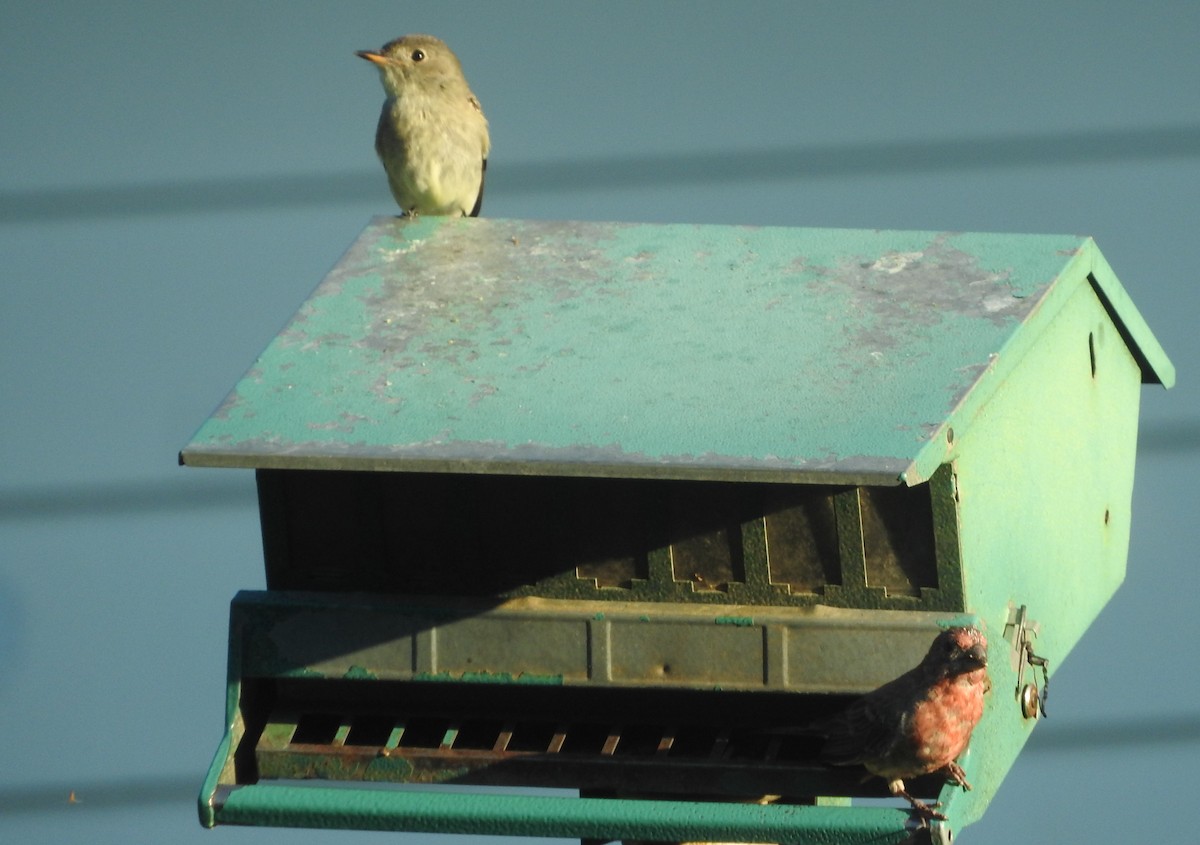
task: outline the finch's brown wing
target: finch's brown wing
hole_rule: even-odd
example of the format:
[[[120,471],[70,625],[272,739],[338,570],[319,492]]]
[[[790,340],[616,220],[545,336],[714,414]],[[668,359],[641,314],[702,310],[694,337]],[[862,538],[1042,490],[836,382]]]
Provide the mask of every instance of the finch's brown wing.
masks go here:
[[[919,670],[913,669],[857,700],[840,713],[814,727],[814,732],[827,738],[822,750],[822,758],[832,765],[855,765],[889,756],[896,743],[903,740],[909,720],[917,702],[922,697],[922,682]]]
[[[849,707],[839,715],[816,727],[817,732],[826,738],[821,751],[822,760],[833,765],[856,765],[885,756],[901,735],[904,719],[903,711],[869,698],[864,698]]]

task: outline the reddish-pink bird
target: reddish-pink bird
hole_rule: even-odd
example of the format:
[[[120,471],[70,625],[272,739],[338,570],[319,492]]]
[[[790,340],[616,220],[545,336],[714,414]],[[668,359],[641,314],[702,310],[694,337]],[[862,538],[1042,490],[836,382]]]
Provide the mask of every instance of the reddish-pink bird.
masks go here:
[[[812,726],[813,732],[826,738],[821,754],[825,762],[839,766],[862,765],[872,775],[884,778],[892,795],[905,798],[922,817],[945,820],[945,816],[907,792],[903,780],[938,772],[967,790],[972,789],[956,760],[966,748],[973,730],[983,714],[985,693],[991,688],[987,672],[987,638],[975,627],[953,627],[939,633],[920,665],[862,697],[839,714]]]

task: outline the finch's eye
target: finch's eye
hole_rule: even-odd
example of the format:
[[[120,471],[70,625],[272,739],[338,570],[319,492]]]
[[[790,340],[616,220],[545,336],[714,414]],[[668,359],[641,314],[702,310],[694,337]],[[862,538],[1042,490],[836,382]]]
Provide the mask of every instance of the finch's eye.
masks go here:
[[[420,62],[425,59],[426,55],[422,50],[417,49],[412,52],[411,57],[414,62]]]

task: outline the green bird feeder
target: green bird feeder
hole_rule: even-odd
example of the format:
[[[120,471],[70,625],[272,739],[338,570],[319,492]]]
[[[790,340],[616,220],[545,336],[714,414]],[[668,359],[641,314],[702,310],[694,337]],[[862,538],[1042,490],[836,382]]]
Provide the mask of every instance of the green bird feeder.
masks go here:
[[[942,624],[974,623],[988,633],[992,691],[963,763],[972,792],[926,776],[907,785],[947,814],[931,828],[942,841],[980,817],[1036,724],[1048,668],[1058,666],[1123,580],[1128,548],[1140,384],[1172,385],[1175,371],[1092,239],[1062,236],[383,217],[375,219],[180,454],[185,465],[256,469],[268,589],[238,593],[232,605],[224,735],[199,799],[202,824],[269,825],[640,840],[886,842],[903,840],[917,823],[903,803],[854,800],[887,796],[883,781],[819,763],[819,740],[786,731],[827,714],[917,664]]]

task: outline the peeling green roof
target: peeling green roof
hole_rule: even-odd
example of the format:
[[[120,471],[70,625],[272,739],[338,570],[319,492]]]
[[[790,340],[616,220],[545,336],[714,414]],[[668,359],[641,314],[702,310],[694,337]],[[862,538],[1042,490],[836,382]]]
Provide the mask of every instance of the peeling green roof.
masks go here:
[[[1093,284],[1142,368],[1144,381],[1172,384],[1174,369],[1090,238],[1066,235],[1023,235],[474,219],[376,217],[180,455],[186,465],[550,474],[894,484],[915,483],[932,471],[922,453],[968,405],[977,407],[1001,379],[979,379],[1011,368],[1077,285]]]

